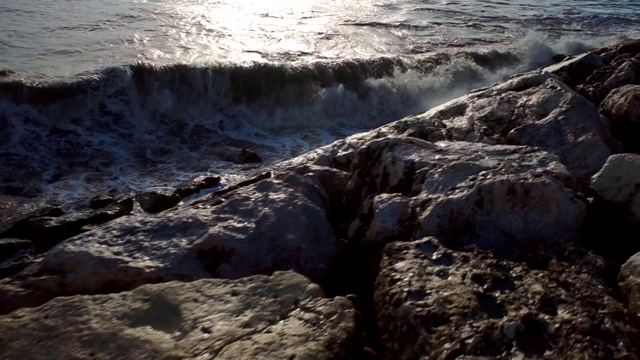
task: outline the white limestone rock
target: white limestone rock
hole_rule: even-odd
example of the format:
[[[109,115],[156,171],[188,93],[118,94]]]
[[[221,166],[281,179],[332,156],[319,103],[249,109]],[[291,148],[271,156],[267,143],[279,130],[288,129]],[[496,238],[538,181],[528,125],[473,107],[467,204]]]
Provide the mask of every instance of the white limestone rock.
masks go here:
[[[609,157],[599,172],[592,177],[591,182],[591,186],[598,195],[605,200],[621,204],[628,210],[632,217],[632,221],[640,226],[640,192],[637,190],[640,183],[640,155],[634,154],[617,154]]]
[[[430,141],[463,141],[480,142],[488,144],[505,144],[534,146],[558,156],[560,160],[578,180],[585,182],[594,174],[611,154],[620,150],[620,145],[611,135],[608,129],[603,124],[597,108],[586,99],[572,90],[553,74],[546,72],[533,72],[516,76],[506,81],[487,88],[480,89],[430,110],[423,114],[407,118],[390,124],[377,131],[383,136],[386,132],[417,137]]]
[[[484,144],[464,142],[443,142],[433,143],[409,137],[376,139],[357,151],[352,168],[354,174],[350,182],[347,203],[372,205],[370,211],[366,205],[352,224],[351,234],[358,234],[356,227],[361,227],[368,241],[383,242],[426,236],[437,236],[452,245],[476,244],[508,258],[516,258],[535,249],[564,244],[574,239],[585,215],[586,207],[578,192],[577,183],[555,156],[529,147]],[[370,212],[372,219],[367,221]]]

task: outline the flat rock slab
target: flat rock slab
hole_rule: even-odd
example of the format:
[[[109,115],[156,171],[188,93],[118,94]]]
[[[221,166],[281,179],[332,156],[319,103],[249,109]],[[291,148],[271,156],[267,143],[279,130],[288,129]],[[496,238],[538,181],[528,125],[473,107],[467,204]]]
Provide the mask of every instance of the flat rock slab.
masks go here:
[[[448,249],[433,237],[412,242],[394,242],[385,247],[375,291],[375,305],[381,338],[386,359],[452,359],[467,355],[504,359],[525,358],[570,359],[637,359],[640,352],[635,320],[612,295],[609,288],[593,274],[601,271],[602,259],[590,253],[579,254],[580,263],[554,261],[545,269],[533,270],[520,263],[497,259],[487,252],[472,248],[459,251]]]
[[[173,282],[139,287],[133,291],[106,295],[60,297],[38,308],[22,309],[0,318],[0,358],[31,359],[261,359],[353,359],[363,349],[355,310],[347,298],[323,298],[321,290],[301,275],[291,272],[277,272],[271,276],[255,276],[238,280],[205,279],[189,283]]]
[[[335,236],[326,216],[327,199],[323,188],[311,178],[289,173],[253,183],[220,196],[208,198],[191,205],[165,211],[156,215],[138,215],[124,217],[65,241],[48,252],[36,272],[44,276],[29,278],[28,287],[48,291],[55,294],[87,294],[129,290],[143,284],[176,280],[187,281],[210,277],[235,278],[258,274],[270,273],[276,270],[295,270],[315,280],[322,278],[336,256],[337,246]]]

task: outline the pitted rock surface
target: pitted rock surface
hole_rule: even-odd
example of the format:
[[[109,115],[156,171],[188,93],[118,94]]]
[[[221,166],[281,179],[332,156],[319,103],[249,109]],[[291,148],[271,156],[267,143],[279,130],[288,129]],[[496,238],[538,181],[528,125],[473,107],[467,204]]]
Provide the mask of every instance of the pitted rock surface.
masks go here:
[[[5,316],[0,316],[0,357],[22,359],[226,359],[356,359],[362,347],[356,310],[346,298],[323,298],[320,288],[301,275],[291,272],[277,272],[272,276],[257,276],[236,280],[206,279],[188,283],[174,282],[142,286],[131,292],[105,295],[59,297],[38,308],[21,309]]]
[[[602,265],[602,259],[590,253],[581,254],[579,263],[553,260],[546,269],[534,270],[520,263],[497,259],[490,253],[474,248],[454,250],[444,247],[436,238],[426,238],[412,242],[397,242],[386,245],[375,290],[375,306],[385,359],[450,359],[462,356],[486,356],[499,359],[528,358],[563,359],[637,359],[639,352],[633,319],[612,295],[610,290],[595,274]]]

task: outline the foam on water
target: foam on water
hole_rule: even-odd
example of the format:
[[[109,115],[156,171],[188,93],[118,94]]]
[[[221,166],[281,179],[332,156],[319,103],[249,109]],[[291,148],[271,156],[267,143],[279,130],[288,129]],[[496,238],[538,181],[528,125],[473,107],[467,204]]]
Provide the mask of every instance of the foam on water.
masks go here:
[[[408,115],[417,114],[478,87],[491,84],[515,73],[550,64],[552,55],[577,53],[601,43],[587,43],[567,37],[552,42],[540,33],[530,33],[512,47],[498,46],[481,50],[450,50],[419,55],[338,60],[317,60],[312,62],[190,65],[158,65],[143,63],[107,68],[70,79],[44,81],[31,77],[11,76],[0,82],[0,190],[6,194],[37,197],[69,207],[79,206],[97,192],[118,195],[150,188],[171,189],[184,180],[209,172],[222,174],[227,184],[258,170],[265,165],[289,158],[353,133],[373,128]],[[252,149],[262,157],[262,164],[235,164],[220,156],[221,146]]]

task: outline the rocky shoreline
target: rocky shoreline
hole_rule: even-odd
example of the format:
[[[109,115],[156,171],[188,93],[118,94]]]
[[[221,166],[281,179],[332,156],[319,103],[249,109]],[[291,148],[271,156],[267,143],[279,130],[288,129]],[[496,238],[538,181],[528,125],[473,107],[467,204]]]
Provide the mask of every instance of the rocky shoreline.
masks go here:
[[[0,358],[36,358],[243,359],[484,359],[488,358],[611,359],[640,359],[640,154],[640,41],[629,41],[572,58],[559,57],[557,65],[513,77],[490,87],[479,89],[426,112],[333,143],[293,159],[269,167],[253,178],[223,189],[216,174],[197,178],[170,192],[149,192],[119,199],[97,196],[86,210],[66,214],[52,207],[5,219],[0,225]],[[193,198],[205,188],[215,191]]]

